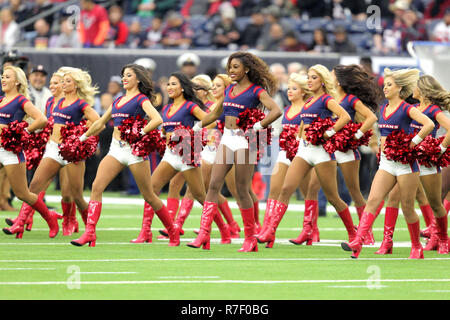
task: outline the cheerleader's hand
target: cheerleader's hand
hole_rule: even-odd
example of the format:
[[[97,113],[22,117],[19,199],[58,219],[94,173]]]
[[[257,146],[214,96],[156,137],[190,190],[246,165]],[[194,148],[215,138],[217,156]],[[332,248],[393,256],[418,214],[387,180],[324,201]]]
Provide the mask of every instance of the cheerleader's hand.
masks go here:
[[[357,140],[361,139],[364,135],[364,134],[359,128],[358,131],[355,133],[354,138],[356,140]]]
[[[448,147],[444,147],[441,143],[440,146],[441,150],[440,154],[441,156],[446,152],[447,148]]]
[[[83,142],[87,140],[89,138],[85,135],[87,134],[84,134],[79,137],[80,142]]]
[[[324,139],[327,140],[333,136],[335,133],[336,135],[336,131],[332,128],[328,129],[330,130],[325,131],[324,135],[323,136]]]
[[[262,126],[260,121],[259,121],[255,123],[253,127],[253,128],[255,131],[259,131],[263,129],[263,126]]]
[[[420,144],[423,140],[419,135],[415,135],[411,141],[410,146],[411,149],[415,147],[416,145]]]
[[[201,131],[202,130],[202,126],[201,121],[198,121],[192,128],[192,129],[194,133],[197,132]]]

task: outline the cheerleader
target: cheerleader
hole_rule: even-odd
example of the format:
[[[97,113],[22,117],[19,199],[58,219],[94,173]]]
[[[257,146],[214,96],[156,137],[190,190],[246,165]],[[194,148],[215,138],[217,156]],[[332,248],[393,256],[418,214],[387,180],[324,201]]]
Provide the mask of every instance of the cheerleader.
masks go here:
[[[333,98],[336,94],[332,78],[328,69],[321,65],[316,65],[309,68],[308,73],[308,88],[313,94],[305,103],[300,114],[302,125],[298,150],[294,159],[288,169],[279,197],[268,213],[269,217],[269,224],[264,234],[258,236],[258,241],[263,242],[274,242],[276,229],[285,213],[291,196],[298,186],[301,181],[306,178],[310,171],[314,168],[321,186],[328,200],[334,207],[343,221],[348,233],[349,239],[353,239],[356,234],[355,228],[347,204],[339,197],[336,176],[337,168],[334,154],[331,154],[325,151],[322,145],[313,145],[306,141],[306,135],[304,130],[317,118],[331,118],[334,113],[338,117],[332,128],[327,130],[324,134],[324,138],[328,139],[347,124],[351,119],[347,111],[336,102]],[[305,210],[305,214],[308,212],[314,212],[311,210]]]
[[[208,75],[197,75],[191,80],[198,85],[196,92],[198,96],[208,108],[208,112],[217,106],[213,101],[217,101],[223,97],[225,88],[232,82],[227,75],[219,74],[211,81]],[[225,224],[220,214],[215,214],[214,221],[218,226],[221,236],[221,244],[227,244],[231,243],[231,236],[239,233],[239,227],[233,217],[226,198],[220,193],[218,206],[220,211],[228,222]],[[201,154],[202,161],[201,165],[205,188],[207,190],[209,184],[212,167],[216,154],[216,146],[220,140],[215,140],[220,138],[221,133],[216,129],[212,129],[208,131],[208,143],[204,148]],[[187,217],[192,209],[194,200],[193,196],[188,186],[185,195],[181,203],[179,212],[175,224],[181,229]],[[223,122],[222,116],[216,121],[219,127]],[[181,230],[181,235],[184,233]]]
[[[210,227],[213,219],[218,209],[219,195],[226,176],[234,164],[237,194],[243,221],[245,237],[243,245],[239,251],[244,252],[257,251],[257,242],[255,236],[255,221],[253,201],[249,191],[250,190],[254,166],[252,159],[256,159],[256,152],[250,149],[249,143],[238,126],[237,122],[239,115],[247,109],[256,108],[261,104],[270,111],[263,120],[254,124],[253,129],[257,131],[261,130],[269,125],[281,115],[280,108],[269,95],[275,88],[275,80],[269,71],[268,66],[259,58],[249,52],[234,52],[227,60],[227,71],[233,83],[226,88],[224,97],[210,113],[200,122],[195,126],[195,130],[200,130],[220,117],[223,111],[225,118],[224,134],[221,139],[211,173],[211,178],[205,202],[203,208],[199,235],[193,242],[188,244],[189,247],[210,249]]]
[[[298,130],[301,123],[300,113],[306,100],[309,99],[312,93],[309,89],[306,77],[296,73],[291,73],[288,83],[287,95],[291,105],[285,108],[282,122],[283,130],[288,130],[294,127],[297,131],[295,135],[297,138]],[[289,167],[292,161],[287,156],[287,151],[280,149],[271,177],[269,195],[266,204],[266,209],[262,228],[260,232],[262,236],[265,232],[269,221],[269,217],[268,213],[272,211],[280,194]],[[266,247],[271,248],[275,241],[269,241]],[[305,201],[305,208],[309,206]],[[302,191],[306,195],[306,190]]]
[[[430,238],[424,249],[425,251],[438,250],[438,254],[445,254],[449,253],[448,246],[447,223],[447,212],[442,203],[441,196],[442,177],[440,168],[435,166],[429,167],[419,164],[420,174],[420,183],[417,194],[417,198],[423,214],[429,206],[431,209],[431,216],[424,214],[424,219],[429,227]],[[450,141],[450,119],[446,117],[442,111],[450,109],[450,94],[431,76],[425,75],[420,77],[413,91],[413,98],[421,102],[415,107],[433,121],[435,126],[430,135],[435,139],[437,131],[440,126],[446,130],[446,135],[440,147],[444,153]],[[389,195],[388,203],[390,204],[386,209],[383,241],[379,250],[374,253],[378,254],[391,254],[393,245],[392,239],[398,214],[399,200],[401,196],[398,183]],[[411,123],[411,133],[416,134],[424,126],[413,119]]]
[[[61,189],[61,205],[63,212],[63,224],[62,222],[63,235],[70,235],[74,232],[78,232],[78,223],[76,219],[76,205],[70,191],[70,184],[68,179],[66,167],[62,167],[59,173],[59,177]],[[57,102],[61,100],[64,96],[62,86],[64,74],[62,71],[64,67],[53,74],[49,82],[49,88],[52,95],[46,102],[46,117],[50,119],[53,109]],[[31,231],[33,222],[34,209],[29,215],[25,224],[27,231]],[[12,220],[7,218],[6,223],[11,226],[12,226],[16,219]],[[52,181],[50,179],[45,189],[46,190]]]
[[[377,120],[377,118],[374,113],[377,109],[378,103],[381,99],[381,91],[373,87],[370,77],[359,65],[338,65],[332,69],[331,75],[334,82],[337,93],[336,97],[340,104],[349,114],[353,122],[361,120],[363,125],[355,135],[354,139],[360,139],[367,131],[371,129]],[[356,208],[359,219],[360,219],[365,206],[365,201],[361,193],[359,183],[359,166],[361,157],[358,149],[345,152],[335,151],[336,161],[341,170],[345,182]],[[297,239],[291,239],[290,242],[296,244],[302,244],[304,241],[311,245],[313,241],[313,232],[314,228],[318,239],[318,231],[314,224],[317,220],[316,216],[318,207],[318,193],[320,189],[320,184],[316,175],[313,175],[308,189],[308,193],[305,199],[305,206],[304,229]],[[373,234],[369,231],[366,244],[374,244]]]
[[[25,114],[31,117],[34,121],[25,129],[30,133],[43,128],[47,122],[45,115],[36,108],[29,100],[26,75],[21,68],[10,66],[6,66],[3,70],[1,85],[4,96],[0,98],[0,107],[2,111],[0,114],[0,129],[6,128],[8,124],[16,120],[21,120]],[[58,221],[57,223],[58,216],[57,212],[49,211],[42,198],[29,190],[26,175],[26,164],[23,152],[15,154],[0,147],[0,163],[5,169],[8,180],[16,197],[28,204],[33,209],[38,211],[42,216],[49,226],[50,230],[49,235],[52,238],[56,236],[59,230]],[[21,212],[13,225],[9,228],[4,228],[3,231],[7,234],[16,234],[16,238],[22,238],[25,223],[29,215],[21,210]]]
[[[426,136],[432,132],[434,125],[432,121],[418,109],[408,104],[404,100],[410,96],[419,78],[419,69],[405,69],[392,71],[386,67],[384,77],[384,86],[383,91],[388,103],[381,107],[380,113],[379,126],[381,138],[381,151],[379,168],[374,178],[366,205],[359,224],[356,238],[352,241],[340,244],[344,250],[353,252],[352,257],[357,258],[360,253],[365,236],[376,218],[377,207],[397,183],[400,190],[402,209],[409,231],[412,245],[410,259],[423,259],[423,249],[419,239],[420,228],[419,223],[419,218],[415,211],[414,201],[419,181],[419,167],[417,161],[413,159],[411,163],[405,164],[387,159],[384,146],[387,136],[394,131],[401,130],[409,132],[410,124],[414,120],[422,127],[412,140],[410,147],[412,148],[423,140]]]
[[[162,110],[163,130],[165,133],[167,144],[165,153],[160,163],[153,173],[152,182],[152,189],[154,193],[158,194],[163,187],[174,177],[180,172],[187,184],[196,200],[203,204],[206,194],[205,189],[203,184],[198,182],[203,180],[201,170],[201,168],[190,163],[186,163],[186,159],[190,158],[190,154],[181,156],[174,150],[170,148],[169,143],[173,138],[177,139],[175,129],[181,125],[185,127],[192,128],[196,120],[200,120],[204,118],[206,114],[202,109],[203,104],[196,96],[194,91],[195,85],[186,75],[180,72],[175,72],[169,78],[167,85],[167,92],[173,103],[166,105]],[[148,204],[145,205],[141,232],[137,239],[131,242],[140,243],[144,238],[144,242],[151,242],[151,225],[153,216],[156,208],[150,203],[154,210],[151,209]],[[171,233],[176,234],[178,246],[179,245],[180,229],[179,225],[174,225],[173,217],[169,216],[171,224],[172,231],[164,224],[171,239]]]
[[[79,124],[83,117],[92,122],[99,118],[97,112],[91,107],[94,101],[94,96],[97,92],[96,88],[91,85],[91,76],[86,72],[75,68],[71,68],[63,74],[62,90],[64,96],[53,106],[51,115],[54,119],[54,124],[52,134],[47,145],[42,159],[37,168],[30,185],[30,191],[44,195],[45,191],[61,168],[66,167],[65,173],[70,181],[69,187],[70,193],[81,212],[85,212],[87,208],[87,204],[83,197],[84,180],[85,162],[74,163],[70,163],[62,158],[59,152],[59,145],[61,142],[61,129],[68,123]],[[74,231],[76,226],[72,218],[72,225],[69,229],[69,222],[72,211],[72,205],[71,201],[67,203],[63,201],[62,206],[64,214],[63,230],[65,235],[69,235]],[[28,216],[33,214],[33,210],[28,204],[24,203],[21,209]],[[65,185],[66,191],[68,186]]]
[[[158,216],[169,231],[170,239],[169,246],[179,246],[179,239],[174,231],[173,224],[165,206],[151,188],[151,175],[148,157],[133,156],[130,144],[125,141],[121,140],[121,134],[118,127],[122,124],[123,120],[133,116],[149,116],[150,120],[141,131],[142,136],[155,129],[161,124],[162,120],[158,112],[151,103],[149,98],[153,97],[153,86],[151,77],[147,70],[141,66],[134,64],[128,64],[123,67],[121,71],[123,87],[126,94],[116,99],[99,120],[95,121],[85,134],[80,137],[80,141],[84,141],[90,136],[98,135],[104,129],[106,124],[110,119],[114,119],[114,128],[112,140],[109,152],[100,162],[92,188],[90,200],[88,206],[88,217],[85,231],[81,237],[70,242],[76,246],[82,246],[87,243],[93,248],[96,244],[96,225],[100,219],[102,204],[102,194],[108,185],[124,168],[128,166],[144,199],[154,208]]]

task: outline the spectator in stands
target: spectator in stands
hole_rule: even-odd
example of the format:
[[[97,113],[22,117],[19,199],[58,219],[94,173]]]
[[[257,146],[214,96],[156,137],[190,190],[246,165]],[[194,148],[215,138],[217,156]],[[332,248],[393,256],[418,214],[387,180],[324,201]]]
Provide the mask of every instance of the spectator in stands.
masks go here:
[[[46,113],[46,102],[52,95],[51,91],[46,87],[47,75],[48,74],[43,65],[38,65],[32,69],[28,77],[30,86],[29,87],[29,92],[31,99],[31,101],[41,112]]]
[[[161,46],[160,41],[161,43],[163,24],[162,19],[158,17],[154,17],[151,22],[151,24],[149,28],[145,31],[143,35],[142,46],[144,48],[150,48],[154,49],[156,48],[160,48]]]
[[[313,53],[326,53],[331,52],[331,47],[328,42],[326,30],[323,28],[318,28],[314,30],[313,35],[313,41],[308,48],[308,52]]]
[[[81,10],[81,14],[80,18],[79,25],[80,38],[81,42],[85,48],[94,47],[102,47],[106,39],[110,25],[109,24],[108,14],[105,8],[97,4],[92,0],[80,0]]]
[[[238,44],[240,37],[240,31],[237,26],[234,20],[236,16],[235,10],[231,5],[227,3],[227,5],[223,4],[219,10],[221,19],[214,27],[212,31],[211,37],[211,41],[213,45],[217,48],[226,48],[230,50],[237,50]]]
[[[349,38],[346,30],[344,26],[337,26],[334,31],[335,38],[332,47],[332,52],[343,53],[356,53],[357,49],[355,45]]]
[[[50,47],[55,48],[81,48],[82,46],[79,36],[79,33],[75,30],[73,24],[72,26],[71,20],[67,17],[63,17],[60,23],[60,30],[59,34],[53,35],[50,39]]]
[[[39,19],[34,23],[34,27],[36,34],[31,40],[31,44],[33,48],[40,49],[46,49],[49,47],[50,33],[50,27],[46,20],[44,19]]]
[[[145,35],[143,33],[141,28],[141,24],[138,18],[136,18],[130,23],[129,28],[129,32],[127,41],[127,45],[128,47],[134,49],[143,47],[143,43]]]
[[[152,102],[153,106],[159,111],[161,110],[164,105],[163,104],[163,95],[162,90],[159,84],[154,80],[153,79],[154,99]],[[157,66],[156,62],[153,59],[149,58],[139,58],[133,63],[143,66],[150,74],[152,79]]]
[[[278,6],[274,5],[272,5],[262,10],[263,14],[265,15],[265,19],[267,23],[264,25],[264,29],[262,31],[262,37],[267,36],[267,38],[270,31],[271,25],[275,24],[279,24],[281,25],[284,32],[285,33],[289,32],[291,31],[296,32],[296,31],[292,25],[287,21],[280,19],[282,18],[282,14],[281,10]]]
[[[268,36],[263,35],[262,40],[261,38],[258,42],[257,49],[265,51],[279,51],[282,49],[282,45],[284,37],[284,32],[283,28],[281,24],[275,23],[270,25]]]
[[[432,32],[432,39],[433,41],[444,42],[450,42],[450,5],[446,10],[443,18],[434,28]]]
[[[197,73],[197,69],[200,64],[200,58],[195,54],[190,52],[186,52],[181,55],[177,58],[177,65],[181,72],[182,72],[192,79]]]
[[[391,54],[399,54],[406,51],[406,46],[409,41],[422,40],[426,40],[427,38],[426,30],[424,22],[418,17],[417,12],[411,9],[408,1],[404,0],[397,0],[390,6],[390,10],[394,12],[394,19],[392,23],[386,25],[381,33],[376,33],[373,38],[374,42],[374,50],[376,53]]]
[[[109,8],[109,21],[110,25],[105,44],[109,47],[123,47],[127,43],[128,33],[128,28],[127,24],[123,20],[123,11],[121,7],[117,5],[114,5]]]
[[[6,7],[0,11],[0,46],[4,51],[8,51],[12,49],[16,44],[19,40],[20,36],[20,30],[17,23],[15,22],[12,10]]]
[[[121,76],[117,75],[115,75],[111,77],[109,82],[108,85],[107,92],[111,94],[114,100],[123,95],[124,94],[122,91],[122,81]]]
[[[146,18],[153,17],[158,17],[162,18],[172,10],[176,9],[179,0],[142,0],[138,8],[138,16]]]
[[[256,48],[257,42],[262,35],[262,31],[266,22],[265,23],[265,18],[263,14],[259,8],[256,8],[252,13],[250,17],[250,22],[245,28],[241,34],[240,42],[242,50],[246,50],[250,48]]]
[[[192,42],[193,32],[189,25],[183,18],[180,13],[173,11],[167,15],[166,25],[162,32],[162,37],[161,42],[164,47],[170,48],[188,49]]]
[[[308,49],[307,45],[301,42],[293,31],[291,31],[285,34],[282,44],[282,47],[283,51],[292,52],[296,52],[305,51]]]

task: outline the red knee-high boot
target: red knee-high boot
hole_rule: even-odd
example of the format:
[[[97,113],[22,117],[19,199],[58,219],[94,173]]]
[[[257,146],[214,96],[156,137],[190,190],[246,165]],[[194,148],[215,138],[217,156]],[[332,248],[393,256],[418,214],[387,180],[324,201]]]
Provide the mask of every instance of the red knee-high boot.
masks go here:
[[[364,241],[364,245],[372,245],[375,243],[373,233],[371,229],[370,229]],[[366,206],[362,206],[360,207],[356,207],[356,209],[358,216],[359,220],[360,220],[365,207]]]
[[[200,230],[198,235],[196,239],[192,242],[187,244],[188,247],[197,248],[203,247],[203,249],[210,250],[210,239],[211,225],[215,215],[216,215],[218,210],[218,206],[216,203],[205,201],[203,205],[203,209],[200,224]]]
[[[272,214],[276,204],[276,200],[272,199],[267,199],[265,213],[264,215],[263,224],[260,230],[257,234],[256,237],[257,237],[265,233],[268,225],[269,225],[270,215]]]
[[[445,209],[447,213],[448,214],[450,210],[450,201],[449,201],[446,199],[444,199],[443,204]]]
[[[242,247],[237,252],[254,252],[258,251],[257,245],[257,241],[255,237],[256,231],[255,218],[254,207],[250,208],[240,209],[243,221],[245,238]]]
[[[434,214],[432,209],[430,205],[426,204],[427,205],[420,206],[420,209],[424,219],[426,227],[425,229],[421,230],[420,235],[421,237],[430,238],[433,233],[435,230],[436,224]]]
[[[102,202],[96,201],[90,201],[88,207],[87,211],[88,211],[85,231],[82,236],[78,239],[70,241],[72,242],[70,243],[76,246],[82,246],[88,243],[90,247],[95,247],[96,241],[96,225],[98,222],[101,214]]]
[[[347,208],[338,213],[346,228],[348,234],[349,242],[352,242],[356,235],[356,228],[354,224],[353,223],[351,215],[348,206]]]
[[[174,221],[168,210],[166,206],[163,205],[158,211],[154,211],[163,224],[164,226],[167,230],[169,238],[169,246],[179,246],[180,244],[180,235],[178,230],[175,226]]]
[[[47,223],[49,227],[49,237],[52,238],[56,236],[58,234],[59,230],[58,219],[62,216],[55,212],[48,209],[43,200],[43,195],[42,198],[39,195],[38,198],[36,202],[31,206],[34,210],[38,211]]]
[[[420,224],[419,219],[417,222],[413,223],[408,223],[408,228],[411,240],[412,247],[409,259],[424,259],[423,250],[422,246],[420,242]]]
[[[218,227],[219,230],[221,235],[221,244],[230,244],[231,242],[231,238],[229,226],[225,223],[219,211],[218,209],[214,217],[214,221]]]
[[[367,234],[368,230],[372,227],[373,223],[376,218],[376,216],[372,214],[367,212],[363,212],[360,222],[358,226],[356,235],[353,241],[348,243],[346,242],[341,243],[342,249],[346,251],[352,251],[352,258],[358,258],[362,247],[364,239]]]
[[[33,222],[33,218],[35,211],[34,209],[30,211],[25,222],[25,230],[27,231],[31,231],[32,229]],[[12,226],[16,221],[18,217],[14,218],[16,219],[5,218],[5,222],[9,225]],[[45,191],[41,191],[38,195],[39,198],[43,199],[45,195],[46,192]],[[59,215],[58,214],[58,219],[60,219],[63,217]]]
[[[182,228],[185,221],[189,215],[193,207],[194,201],[190,199],[186,198],[183,198],[181,202],[180,208],[176,219],[175,220],[175,224],[177,228],[179,231],[180,235],[184,235],[184,231]],[[159,230],[160,234],[164,236],[164,237],[168,237],[168,233],[166,229],[162,230]]]
[[[318,221],[319,214],[318,201],[316,201],[317,203],[316,209],[312,216],[312,222],[311,220],[312,228],[312,241],[313,243],[320,242],[320,235],[317,223]]]
[[[227,199],[223,202],[218,204],[218,208],[227,222],[228,225],[230,230],[230,234],[231,238],[239,238],[239,233],[241,230],[238,224],[234,219],[230,208]]]
[[[24,202],[23,202],[18,216],[14,219],[14,222],[11,227],[7,228],[3,228],[3,232],[6,234],[10,235],[12,234],[16,234],[16,238],[21,239],[23,235],[24,230],[24,226],[28,217],[31,213],[32,212],[34,212],[33,208]]]
[[[318,201],[312,200],[305,200],[305,206],[303,224],[303,228],[299,236],[295,239],[288,240],[293,244],[300,245],[306,241],[306,245],[312,245],[313,240],[312,236],[313,232],[312,220],[316,210],[318,210]]]
[[[449,252],[449,247],[448,243],[449,241],[447,228],[448,230],[448,222],[447,213],[445,216],[441,217],[436,217],[436,222],[438,233],[439,238],[438,251],[439,254],[448,254]]]
[[[173,222],[175,220],[179,206],[179,199],[173,198],[168,198],[166,207]],[[168,232],[165,228],[164,230],[159,230],[160,236],[158,236],[158,239],[166,239],[168,236]]]
[[[71,209],[71,213],[69,221],[70,223],[71,228],[75,234],[79,232],[79,225],[76,217],[77,207],[75,201],[73,201],[72,204]]]
[[[72,235],[73,231],[72,227],[70,223],[70,219],[72,211],[72,202],[65,202],[61,199],[61,206],[63,214],[63,218],[62,227],[63,236],[68,236]]]
[[[152,222],[154,215],[154,211],[152,207],[151,207],[149,203],[145,202],[144,205],[143,215],[142,226],[141,230],[137,238],[130,241],[132,243],[151,243],[152,241],[152,235],[151,228]]]
[[[391,207],[386,207],[385,212],[384,230],[383,235],[383,240],[379,249],[374,254],[392,254],[393,244],[393,236],[394,232],[399,211],[399,208]]]
[[[268,225],[265,232],[257,237],[257,241],[261,243],[267,242],[266,248],[272,248],[275,240],[275,236],[277,228],[287,210],[288,206],[282,202],[276,201],[276,204],[272,212],[269,217]]]

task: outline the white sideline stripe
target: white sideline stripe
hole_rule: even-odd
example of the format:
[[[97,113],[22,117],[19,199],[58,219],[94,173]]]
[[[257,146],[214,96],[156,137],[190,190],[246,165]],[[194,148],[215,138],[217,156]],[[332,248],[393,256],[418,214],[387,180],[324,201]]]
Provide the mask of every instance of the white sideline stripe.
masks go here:
[[[422,261],[435,261],[450,260],[450,258],[427,258],[423,260],[413,260],[406,258],[394,258],[390,257],[384,258],[359,258],[356,260],[349,257],[345,257],[343,258],[145,258],[123,259],[97,259],[83,260],[79,259],[67,260],[0,260],[0,263],[62,263],[85,262],[133,262],[156,261],[164,261],[166,262],[171,261],[175,262],[184,261],[255,261],[260,262],[283,261],[310,262],[311,261],[380,261],[398,261],[402,260],[419,262]]]
[[[183,283],[196,284],[312,284],[335,283],[367,283],[368,279],[349,279],[347,280],[165,280],[131,281],[127,280],[121,281],[81,281],[77,282],[59,281],[13,282],[0,282],[1,285],[5,286],[10,285],[75,285],[73,284],[82,285],[118,285],[141,284],[179,284]],[[380,282],[391,282],[395,283],[410,282],[450,282],[450,279],[379,279]]]
[[[218,279],[221,277],[217,276],[161,276],[157,278],[164,279]]]
[[[4,271],[17,270],[41,270],[39,271],[46,270],[53,271],[57,269],[55,268],[0,268],[0,271]]]
[[[102,204],[125,205],[135,205],[143,207],[144,201],[142,198],[104,197],[102,199]],[[58,195],[46,195],[45,198],[47,202],[54,203],[60,203],[62,197]],[[290,204],[287,211],[299,211],[303,212],[304,208],[304,204]],[[229,207],[232,209],[240,209],[235,201],[228,201]],[[326,210],[328,214],[335,213],[335,209],[331,205],[327,205]],[[266,207],[266,203],[262,202],[259,202],[259,207],[261,215]],[[349,208],[351,213],[357,213],[355,208],[352,204]],[[195,208],[201,208],[202,206],[197,201],[193,203]],[[416,209],[417,214],[421,215],[421,209]],[[89,197],[86,196],[84,197],[87,202],[89,201]],[[161,200],[166,204],[167,202],[166,198]],[[385,210],[381,210],[380,214],[384,214]],[[402,215],[402,210],[399,210],[399,214]]]

